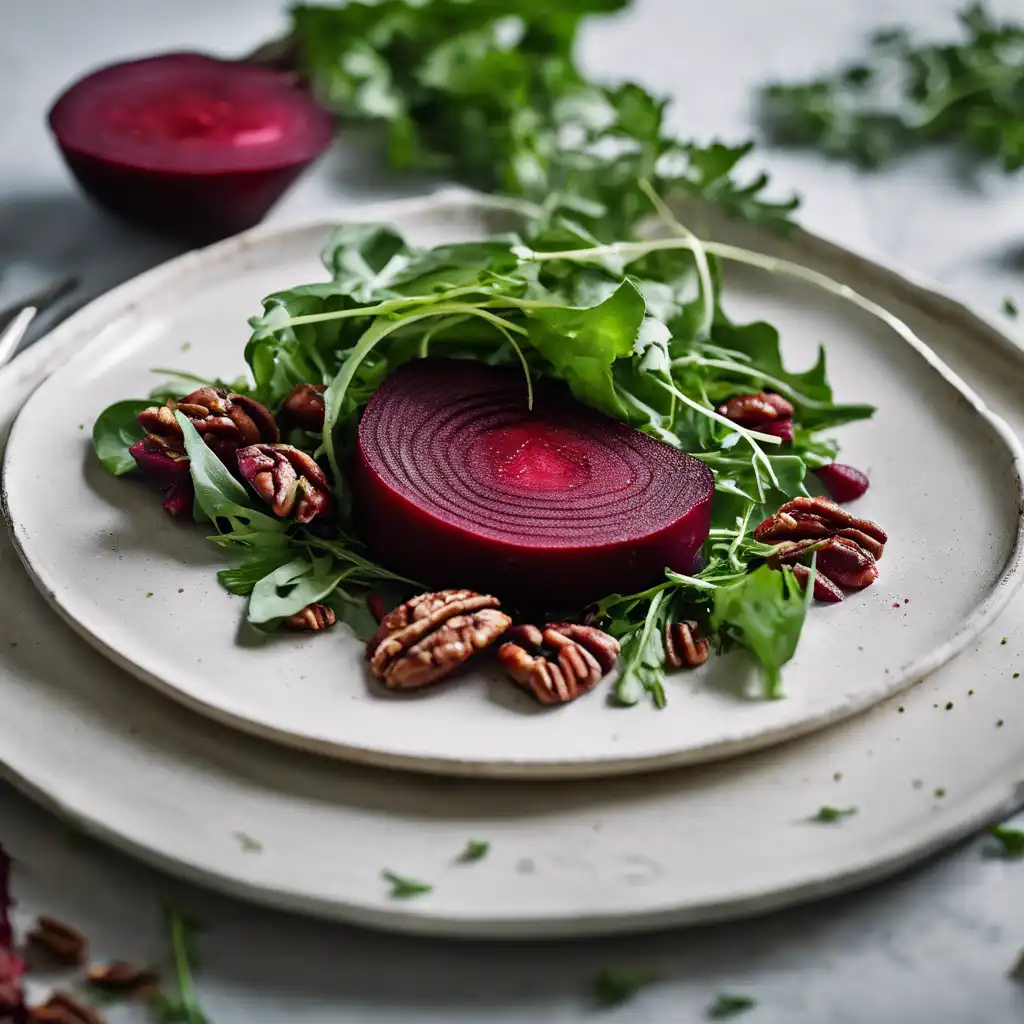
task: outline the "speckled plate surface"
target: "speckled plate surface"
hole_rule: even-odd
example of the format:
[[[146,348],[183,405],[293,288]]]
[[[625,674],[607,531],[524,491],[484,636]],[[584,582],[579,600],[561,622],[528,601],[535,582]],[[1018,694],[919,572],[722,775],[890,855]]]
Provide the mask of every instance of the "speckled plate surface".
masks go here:
[[[831,376],[840,401],[871,401],[879,407],[875,420],[843,428],[844,459],[869,471],[873,487],[854,509],[884,526],[890,537],[878,584],[836,606],[814,608],[796,658],[785,670],[787,700],[767,703],[742,696],[752,670],[743,655],[714,659],[702,670],[671,679],[668,708],[611,709],[603,698],[608,686],[564,709],[545,711],[487,667],[412,697],[388,695],[367,680],[359,644],[345,628],[299,638],[288,634],[258,647],[237,641],[242,602],[221,590],[214,577],[219,552],[203,540],[203,529],[169,521],[141,483],[107,476],[92,455],[88,435],[96,415],[108,402],[149,391],[155,365],[230,378],[241,372],[247,319],[268,292],[325,276],[316,257],[330,227],[322,224],[280,231],[259,230],[174,261],[118,289],[62,327],[55,344],[72,333],[86,342],[54,371],[23,407],[12,432],[4,467],[5,498],[16,547],[40,590],[76,631],[120,666],[209,717],[296,747],[371,764],[463,775],[558,777],[612,774],[713,759],[770,745],[840,720],[891,695],[940,666],[980,634],[1020,582],[1021,449],[1011,431],[929,351],[915,349],[875,318],[805,285],[755,271],[728,270],[725,307],[738,319],[768,319],[781,327],[785,357],[794,366],[809,365],[820,342],[827,344]],[[392,219],[417,242],[428,244],[482,234],[495,217],[486,205],[459,194],[359,211],[354,217]],[[914,306],[925,343],[948,339],[951,327]],[[839,265],[832,273],[859,289],[866,271]],[[882,304],[898,299],[892,274]],[[957,344],[972,343],[967,326]]]
[[[897,870],[1013,809],[1024,800],[1024,596],[1019,592],[965,651],[917,685],[826,731],[721,764],[672,770],[642,777],[545,783],[452,779],[383,771],[296,752],[232,731],[176,705],[112,665],[56,617],[26,575],[8,538],[1,537],[0,553],[0,768],[19,788],[86,830],[174,873],[268,905],[402,931],[490,937],[579,936],[732,918],[847,889]],[[843,275],[905,316],[1017,431],[1024,431],[1024,405],[1019,388],[1024,358],[996,328],[955,303],[815,238],[795,242],[801,260]],[[0,373],[0,434],[33,389],[94,334],[94,322],[78,316]],[[387,868],[432,883],[434,891],[416,901],[391,901],[379,873]],[[821,805],[858,808],[858,814],[829,827],[807,821]],[[455,861],[469,838],[491,841],[489,857],[471,867]],[[93,314],[105,322],[119,301],[116,294],[101,299]],[[262,843],[260,854],[245,850],[242,833]]]

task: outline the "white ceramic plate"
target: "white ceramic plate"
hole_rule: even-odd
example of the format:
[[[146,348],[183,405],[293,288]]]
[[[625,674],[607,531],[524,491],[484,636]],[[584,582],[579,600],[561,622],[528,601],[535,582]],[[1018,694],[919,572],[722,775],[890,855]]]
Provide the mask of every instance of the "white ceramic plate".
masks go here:
[[[1024,800],[1024,679],[1024,601],[1021,593],[963,653],[913,689],[827,731],[729,763],[633,778],[543,784],[443,779],[359,767],[285,750],[223,728],[172,704],[114,667],[59,621],[37,593],[5,536],[0,549],[0,767],[22,790],[92,833],[174,873],[270,905],[404,931],[485,937],[576,936],[721,920],[817,897],[877,879],[1010,812]],[[1024,430],[1024,405],[1019,388],[1024,358],[997,329],[958,305],[812,237],[782,244],[786,252],[850,282],[909,319],[1018,431]],[[33,389],[114,316],[124,300],[115,291],[79,314],[0,373],[0,435]],[[435,891],[417,901],[391,901],[378,874],[386,868],[434,883]],[[491,840],[491,855],[472,867],[453,862],[469,838]],[[805,821],[825,804],[860,810],[835,827]],[[245,852],[238,832],[260,840],[263,853]]]
[[[1011,433],[927,351],[917,351],[879,322],[838,299],[761,272],[729,273],[726,306],[739,319],[765,318],[780,325],[790,365],[809,365],[819,343],[826,342],[833,382],[842,401],[872,401],[880,409],[874,420],[843,429],[844,459],[867,470],[873,485],[856,512],[879,522],[891,535],[878,584],[838,606],[815,607],[796,658],[785,670],[787,700],[768,703],[742,696],[752,670],[743,655],[714,660],[703,670],[671,680],[667,710],[609,708],[599,692],[564,709],[542,710],[493,670],[484,669],[411,697],[388,695],[367,681],[361,646],[345,628],[300,638],[288,634],[256,647],[235,640],[243,602],[226,594],[215,581],[220,553],[203,539],[204,530],[167,520],[154,496],[138,482],[107,477],[91,453],[88,433],[99,410],[116,399],[146,394],[155,382],[151,367],[169,366],[230,379],[241,371],[247,316],[257,311],[263,294],[325,276],[316,256],[330,228],[324,224],[281,231],[257,231],[173,262],[119,289],[91,319],[88,343],[50,376],[25,405],[12,432],[5,463],[5,494],[17,548],[42,592],[78,632],[115,662],[174,697],[222,722],[305,749],[374,764],[468,775],[556,777],[611,774],[700,761],[766,746],[839,720],[896,692],[944,663],[982,630],[1020,582],[1020,448]],[[485,204],[458,194],[357,213],[395,221],[414,241],[426,244],[480,235],[495,215]]]

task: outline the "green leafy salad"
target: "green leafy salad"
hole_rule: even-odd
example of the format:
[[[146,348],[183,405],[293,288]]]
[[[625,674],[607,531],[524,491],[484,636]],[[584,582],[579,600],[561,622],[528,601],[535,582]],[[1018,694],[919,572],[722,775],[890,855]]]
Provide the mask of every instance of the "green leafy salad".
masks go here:
[[[249,375],[229,383],[176,375],[148,400],[119,401],[100,416],[93,431],[97,454],[112,474],[134,472],[142,438],[180,441],[163,470],[190,474],[189,502],[226,558],[218,579],[231,593],[246,596],[250,626],[272,631],[318,602],[364,638],[377,626],[366,602],[392,606],[432,583],[404,578],[371,558],[354,527],[346,468],[361,414],[381,383],[401,365],[428,355],[515,367],[522,374],[524,406],[541,379],[560,381],[580,402],[700,459],[715,475],[710,536],[691,576],[672,571],[641,594],[608,594],[591,607],[567,610],[607,631],[622,644],[614,700],[665,704],[665,628],[681,620],[697,621],[719,647],[743,646],[761,666],[766,697],[780,694],[780,669],[795,651],[814,583],[813,548],[800,581],[788,567],[765,564],[777,548],[754,539],[754,528],[790,499],[807,494],[807,472],[833,462],[838,446],[823,431],[872,415],[871,406],[834,400],[823,350],[811,368],[793,373],[781,358],[779,333],[769,322],[735,323],[722,306],[722,263],[735,261],[800,278],[861,305],[903,333],[908,330],[888,314],[814,271],[729,245],[702,240],[669,212],[678,200],[713,203],[734,217],[785,230],[796,201],[767,198],[767,176],[738,180],[737,168],[752,146],[680,141],[665,128],[666,103],[635,84],[607,87],[586,81],[573,60],[574,40],[583,16],[620,10],[625,0],[581,0],[557,5],[531,0],[499,5],[448,0],[385,0],[332,7],[296,6],[286,50],[318,99],[345,119],[384,126],[392,165],[434,169],[495,193],[493,206],[513,230],[474,241],[418,249],[387,224],[342,224],[322,253],[329,280],[288,288],[266,298],[243,354]],[[279,472],[302,475],[299,490],[308,514],[271,509],[243,480],[181,399],[206,384],[242,402],[231,415],[258,434],[260,415],[278,415],[280,438],[298,453]],[[793,406],[791,438],[744,425],[717,410],[732,397],[763,391]],[[282,416],[282,405],[295,388],[313,385],[323,394],[317,430]],[[168,479],[155,481],[180,513],[184,491]],[[330,503],[330,516],[308,517],[312,500]],[[220,415],[209,402],[202,409],[207,427]]]

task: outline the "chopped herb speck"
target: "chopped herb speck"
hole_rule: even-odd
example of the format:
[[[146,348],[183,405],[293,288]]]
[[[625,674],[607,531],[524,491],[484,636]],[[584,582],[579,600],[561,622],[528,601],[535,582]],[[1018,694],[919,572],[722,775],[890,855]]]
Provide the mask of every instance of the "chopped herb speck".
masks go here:
[[[1020,677],[1020,672],[1014,672],[1012,678],[1016,679]]]
[[[393,899],[407,899],[430,893],[433,889],[433,885],[402,877],[390,871],[384,871],[380,876],[392,886],[388,896]]]
[[[937,788],[934,792],[934,797],[942,799],[946,794],[946,790],[943,788]]]
[[[485,841],[470,840],[459,858],[460,861],[465,863],[478,861],[484,858],[490,850],[490,843]]]
[[[599,1006],[610,1007],[621,1005],[633,998],[640,989],[658,980],[661,975],[655,970],[642,968],[605,968],[598,972],[592,986],[594,998]]]
[[[1000,719],[995,723],[997,728],[1001,728],[1004,724],[1004,720]]]
[[[951,710],[954,706],[952,701],[949,701],[945,706],[946,711],[947,710]]]
[[[739,995],[719,994],[708,1008],[706,1014],[709,1019],[725,1019],[733,1017],[753,1008],[756,1004],[755,1000],[746,996]]]
[[[1018,316],[1019,310],[1017,303],[1010,297],[1005,297],[1002,304],[1003,311],[1009,318],[1015,318]]]
[[[843,777],[841,772],[835,772],[833,776],[834,781],[839,782]]]
[[[852,807],[843,809],[827,806],[823,806],[819,810],[810,820],[812,821],[829,823],[837,821],[844,817],[855,815],[857,812],[857,807]]]
[[[901,706],[897,708],[898,712],[899,713],[905,713],[905,707]]]
[[[1008,641],[1008,637],[1002,637],[1000,641],[1001,646],[1002,645],[1006,645]]]
[[[259,853],[263,851],[263,843],[244,832],[234,832],[234,835],[240,844],[243,851],[249,853]]]
[[[989,834],[1000,842],[1002,856],[1009,858],[1017,858],[1024,857],[1024,830],[994,826],[989,829]]]
[[[967,695],[970,696],[974,695],[975,691],[971,689],[967,691]]]
[[[151,598],[154,596],[153,592],[147,592],[145,595],[146,599]]]
[[[923,781],[919,779],[912,780],[912,785],[914,789],[921,789],[923,786]]]

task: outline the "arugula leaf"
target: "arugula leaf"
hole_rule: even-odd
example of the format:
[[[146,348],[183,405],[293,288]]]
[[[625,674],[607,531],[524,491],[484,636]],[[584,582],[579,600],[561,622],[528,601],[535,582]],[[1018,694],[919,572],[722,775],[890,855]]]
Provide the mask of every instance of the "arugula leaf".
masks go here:
[[[708,1008],[705,1015],[710,1019],[726,1019],[736,1016],[749,1010],[756,1006],[756,1000],[743,995],[719,994]]]
[[[988,833],[1001,843],[1002,856],[1009,858],[1017,858],[1024,857],[1024,831],[1000,826],[992,826]]]
[[[815,366],[801,373],[786,371],[781,355],[779,331],[773,326],[762,321],[740,326],[729,323],[717,323],[713,330],[713,341],[719,346],[748,357],[750,362],[738,363],[732,360],[716,360],[716,368],[722,370],[722,379],[737,378],[734,394],[758,390],[763,386],[778,392],[791,401],[797,409],[797,418],[803,427],[812,430],[830,427],[873,416],[874,407],[866,404],[843,405],[834,402],[831,388],[828,384],[825,349],[821,345]],[[733,369],[727,369],[723,364],[731,364]],[[718,398],[729,397],[719,392]]]
[[[737,182],[734,171],[753,146],[701,145],[676,139],[666,128],[667,103],[632,82],[609,89],[586,82],[573,61],[574,42],[585,16],[620,11],[629,0],[574,0],[553,6],[540,0],[516,0],[500,5],[449,0],[383,0],[377,3],[348,2],[340,8],[302,4],[292,9],[292,33],[301,66],[319,100],[347,120],[386,126],[390,163],[453,175],[476,188],[502,192],[533,204],[537,225],[572,217],[602,240],[628,236],[648,208],[633,186],[640,177],[651,180],[661,194],[694,196],[716,202],[733,215],[776,226],[785,225],[797,201],[765,199],[766,175]]]
[[[655,970],[646,968],[605,968],[598,972],[593,982],[592,989],[595,1002],[602,1007],[615,1007],[630,1001],[641,989],[661,979],[661,973]]]
[[[258,582],[291,559],[292,553],[287,549],[273,550],[268,552],[258,549],[248,553],[245,558],[233,567],[221,570],[217,574],[218,581],[232,594],[239,596],[248,596]]]
[[[362,301],[368,300],[387,282],[389,272],[394,273],[408,262],[410,250],[401,235],[391,226],[373,223],[345,224],[336,228],[322,253],[322,261],[331,273],[334,284],[339,291]]]
[[[93,427],[92,439],[95,452],[104,468],[115,477],[134,471],[137,467],[134,459],[127,450],[144,437],[144,433],[138,423],[138,414],[151,405],[152,401],[130,399],[117,402],[107,407],[98,417]]]
[[[221,461],[205,443],[186,416],[176,411],[175,416],[183,432],[185,450],[190,460],[190,471],[195,489],[195,517],[199,520],[204,518],[213,523],[221,536],[217,539],[227,546],[260,547],[280,547],[288,544],[285,523],[253,508],[246,490],[228,471]]]
[[[483,859],[489,853],[491,843],[484,841],[470,840],[459,858],[460,862],[467,863],[475,862]]]
[[[767,131],[776,142],[813,148],[870,167],[878,167],[905,152],[938,143],[955,143],[983,158],[998,160],[1008,173],[1024,167],[1024,64],[1019,57],[1024,43],[1024,24],[996,21],[981,3],[968,3],[957,15],[965,37],[959,42],[915,44],[904,29],[876,32],[867,57],[830,75],[799,84],[772,84],[764,92]]]
[[[331,594],[349,570],[338,570],[332,557],[296,558],[275,569],[255,584],[251,591],[247,616],[249,622],[258,627],[275,628],[284,619],[296,614],[308,605],[319,601]]]
[[[791,570],[784,566],[779,572],[763,565],[734,585],[718,588],[713,593],[711,623],[725,638],[746,647],[758,660],[761,668],[766,699],[775,699],[781,696],[781,667],[792,658],[796,650],[809,602],[813,594],[813,576],[803,593]]]
[[[632,283],[625,281],[606,300],[590,308],[557,307],[538,310],[529,322],[530,342],[556,370],[578,400],[619,419],[625,418],[625,411],[616,393],[611,367],[617,359],[632,355],[645,316],[646,306],[642,296]]]
[[[857,807],[851,807],[842,809],[829,806],[822,806],[819,810],[810,820],[823,823],[834,823],[845,817],[853,816],[857,813]]]
[[[382,871],[381,877],[392,886],[388,896],[393,899],[408,899],[427,894],[433,891],[432,885],[403,877],[389,871]]]

